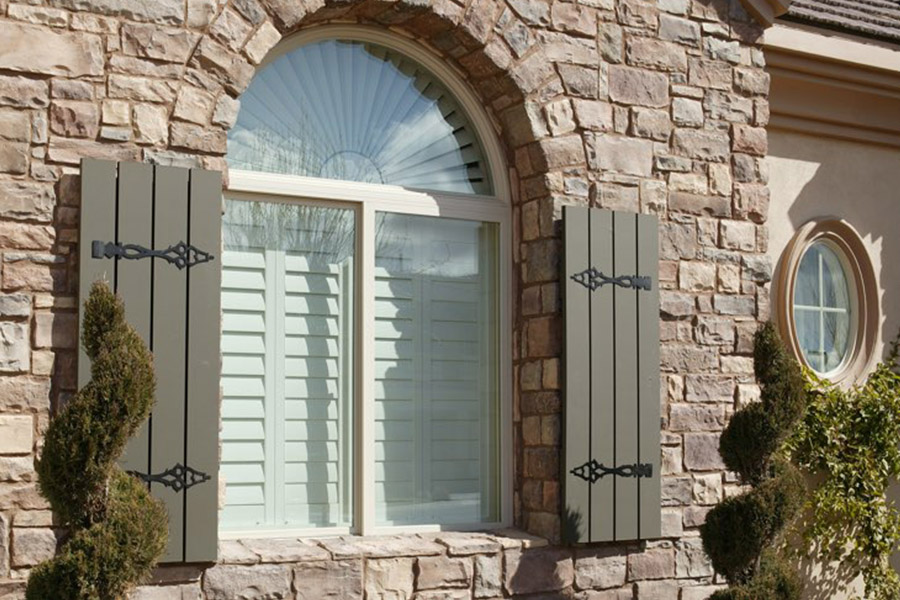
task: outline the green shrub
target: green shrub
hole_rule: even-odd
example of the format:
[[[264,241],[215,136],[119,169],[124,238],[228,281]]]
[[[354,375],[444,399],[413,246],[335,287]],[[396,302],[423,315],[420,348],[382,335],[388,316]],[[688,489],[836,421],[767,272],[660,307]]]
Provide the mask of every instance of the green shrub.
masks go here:
[[[736,586],[716,592],[709,600],[800,600],[803,588],[802,581],[797,571],[773,552],[768,552],[762,557],[758,575],[749,584]]]
[[[782,442],[792,432],[796,423],[804,414],[808,401],[806,386],[802,369],[795,359],[788,354],[774,326],[767,322],[756,334],[754,348],[754,370],[758,381],[761,386],[761,402],[769,414],[771,419],[779,428]]]
[[[754,403],[734,414],[728,426],[720,437],[719,450],[725,464],[728,469],[740,475],[743,481],[750,484],[758,484],[767,475],[771,455],[776,451],[781,443],[781,433],[762,403]]]
[[[68,540],[55,558],[36,567],[30,575],[26,595],[27,600],[110,600],[121,598],[149,572],[165,550],[167,539],[167,515],[162,505],[150,497],[145,485],[122,471],[116,464],[127,442],[149,415],[152,407],[155,385],[151,356],[142,340],[125,320],[122,302],[103,283],[95,283],[86,304],[82,332],[82,343],[91,361],[92,378],[50,423],[37,469],[40,488],[56,514],[70,531]]]
[[[788,463],[779,461],[773,477],[764,481],[747,493],[727,499],[712,509],[701,527],[701,534],[704,547],[716,571],[722,574],[731,583],[745,583],[754,577],[757,559],[796,513],[802,504],[805,493],[804,479],[797,469]]]
[[[795,360],[788,355],[774,327],[767,323],[756,334],[754,349],[754,370],[761,387],[761,402],[752,404],[737,412],[720,438],[719,450],[724,462],[729,469],[739,474],[745,483],[758,484],[767,476],[772,457],[783,444],[804,412],[807,402],[807,395],[802,370]]]
[[[754,348],[754,370],[761,387],[761,401],[744,407],[735,414],[720,439],[720,452],[727,467],[739,474],[743,482],[754,487],[747,493],[725,500],[710,511],[701,530],[703,545],[715,569],[724,576],[732,587],[715,595],[715,600],[792,600],[799,597],[801,587],[796,573],[774,556],[772,546],[785,526],[795,517],[805,499],[805,483],[799,471],[778,455],[806,409],[807,395],[802,370],[786,352],[773,326],[765,323],[756,334]]]

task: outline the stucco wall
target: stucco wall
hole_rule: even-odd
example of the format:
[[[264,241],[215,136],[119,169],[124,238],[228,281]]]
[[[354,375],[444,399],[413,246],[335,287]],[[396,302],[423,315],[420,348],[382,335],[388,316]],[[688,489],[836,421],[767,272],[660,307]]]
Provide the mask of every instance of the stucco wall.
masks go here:
[[[769,256],[779,278],[778,266],[787,245],[799,228],[812,219],[831,217],[843,218],[857,230],[874,269],[880,306],[878,336],[869,367],[881,359],[900,327],[900,213],[897,206],[900,199],[900,122],[896,119],[900,106],[895,90],[900,86],[900,53],[895,48],[830,32],[815,32],[778,24],[775,35],[767,34],[767,62],[772,73],[769,153],[766,162],[771,199],[769,210]],[[802,565],[809,583],[805,596],[810,600],[841,600],[863,594],[862,578],[854,578],[837,564],[823,566],[809,560]],[[889,496],[900,499],[900,488],[891,489]],[[895,568],[900,564],[895,555]]]
[[[875,270],[881,307],[879,341],[876,347],[876,360],[883,355],[885,347],[900,331],[900,207],[900,149],[890,147],[773,129],[769,136],[769,182],[771,193],[769,228],[769,254],[775,265],[798,228],[811,219],[832,216],[845,219],[859,232]]]
[[[507,154],[513,198],[515,296],[513,409],[515,526],[556,543],[560,535],[561,316],[559,298],[560,206],[572,203],[659,214],[661,222],[662,540],[574,549],[521,549],[530,559],[504,554],[497,597],[544,591],[555,597],[684,600],[706,597],[718,582],[701,548],[698,528],[711,506],[741,489],[725,472],[717,451],[719,434],[736,406],[757,398],[750,354],[753,331],[769,311],[766,219],[769,199],[761,163],[766,151],[768,77],[758,42],[760,30],[736,0],[592,0],[588,1],[494,0],[417,2],[289,0],[48,0],[44,3],[0,1],[0,286],[0,527],[0,598],[18,598],[30,568],[53,555],[57,539],[51,512],[37,491],[33,466],[50,414],[75,392],[79,159],[83,156],[224,168],[227,131],[236,117],[240,95],[269,49],[290,32],[333,20],[367,23],[413,39],[457,69],[483,102]],[[204,597],[310,597],[287,565],[324,560],[338,577],[360,578],[362,571],[385,574],[347,597],[468,598],[477,591],[468,560],[437,562],[441,572],[422,587],[428,553],[448,556],[449,546],[410,536],[359,542],[367,548],[346,553],[333,545],[299,543],[232,545],[241,555],[211,569],[165,569],[156,580],[169,586],[145,588],[140,598]],[[535,588],[524,572],[555,573]],[[477,551],[497,558],[499,537]]]

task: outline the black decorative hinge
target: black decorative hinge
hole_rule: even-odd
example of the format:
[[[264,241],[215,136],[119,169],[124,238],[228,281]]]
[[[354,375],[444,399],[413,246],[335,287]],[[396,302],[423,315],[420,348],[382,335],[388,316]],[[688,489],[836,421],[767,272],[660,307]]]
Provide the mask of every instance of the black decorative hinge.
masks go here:
[[[136,260],[144,258],[161,258],[174,265],[179,269],[190,267],[213,260],[214,256],[210,254],[184,242],[180,242],[163,250],[152,250],[136,244],[117,244],[113,242],[105,242],[96,239],[92,244],[92,258],[112,258],[116,257],[125,259]]]
[[[605,275],[594,267],[590,268],[578,273],[571,275],[571,279],[593,291],[607,284],[611,284],[625,288],[643,289],[649,291],[652,286],[650,277],[633,275],[629,276],[610,277]]]
[[[647,478],[652,477],[652,463],[623,465],[618,467],[607,467],[593,459],[571,470],[570,473],[592,484],[607,475],[619,476],[622,477]]]
[[[191,467],[186,467],[177,462],[176,465],[158,474],[146,474],[134,471],[127,472],[147,483],[159,483],[178,492],[208,481],[211,477],[203,472],[196,470]]]

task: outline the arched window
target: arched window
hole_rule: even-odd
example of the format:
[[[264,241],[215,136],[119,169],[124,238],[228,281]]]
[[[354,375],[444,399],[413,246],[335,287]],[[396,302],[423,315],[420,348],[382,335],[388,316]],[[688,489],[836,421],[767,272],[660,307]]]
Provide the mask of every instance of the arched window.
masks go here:
[[[493,191],[480,142],[465,111],[444,84],[417,61],[400,52],[380,44],[353,39],[328,39],[307,43],[277,56],[264,66],[242,98],[240,116],[229,137],[228,161],[235,168],[451,192],[489,194]]]
[[[230,182],[224,218],[222,472],[227,494],[220,526],[226,536],[251,532],[372,533],[404,526],[471,529],[510,523],[510,333],[508,329],[509,210],[501,152],[476,99],[444,64],[409,42],[361,27],[327,26],[294,36],[273,50],[245,93],[237,123],[229,135]]]

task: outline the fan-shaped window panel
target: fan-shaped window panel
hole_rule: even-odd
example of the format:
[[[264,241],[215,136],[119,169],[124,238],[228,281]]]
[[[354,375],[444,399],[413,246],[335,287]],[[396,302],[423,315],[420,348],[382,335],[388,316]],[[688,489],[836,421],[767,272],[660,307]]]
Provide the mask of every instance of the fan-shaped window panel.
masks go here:
[[[492,194],[487,160],[470,119],[445,85],[420,64],[392,48],[364,41],[331,39],[307,44],[278,56],[259,71],[243,98],[238,120],[228,137],[228,158],[231,168],[392,185],[446,192]]]

